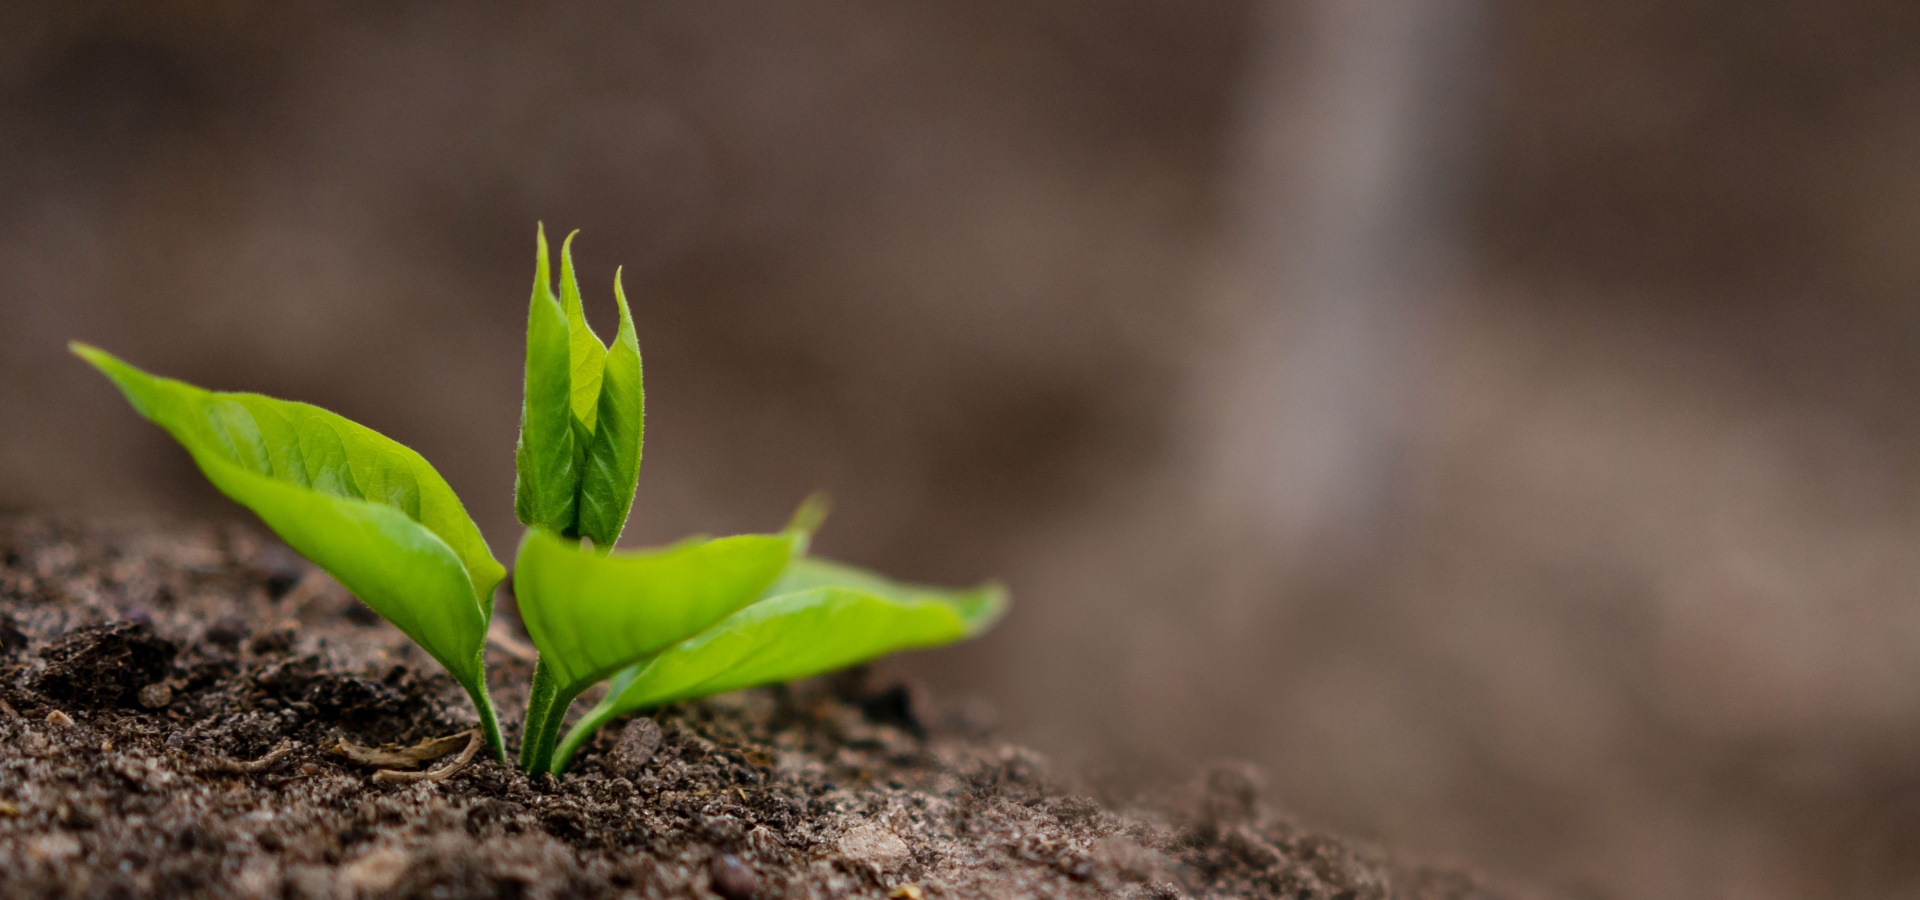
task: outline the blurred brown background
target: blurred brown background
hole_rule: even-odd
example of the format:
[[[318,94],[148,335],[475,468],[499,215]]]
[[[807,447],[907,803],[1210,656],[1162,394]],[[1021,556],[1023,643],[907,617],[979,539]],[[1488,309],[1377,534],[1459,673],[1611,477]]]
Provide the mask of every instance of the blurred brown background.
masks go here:
[[[1219,756],[1262,762],[1276,800],[1302,817],[1582,896],[1652,898],[1920,897],[1920,100],[1920,5],[1896,2],[1346,2],[594,3],[9,3],[0,9],[0,507],[116,516],[237,517],[167,442],[62,350],[80,336],[169,375],[319,402],[417,447],[448,476],[502,553],[513,545],[511,458],[534,222],[574,229],[592,316],[610,325],[612,269],[623,264],[646,356],[650,436],[631,542],[773,526],[815,486],[837,498],[823,551],[925,580],[1008,580],[1016,613],[985,641],[887,665],[994,702],[1006,730],[1075,765],[1174,769]]]

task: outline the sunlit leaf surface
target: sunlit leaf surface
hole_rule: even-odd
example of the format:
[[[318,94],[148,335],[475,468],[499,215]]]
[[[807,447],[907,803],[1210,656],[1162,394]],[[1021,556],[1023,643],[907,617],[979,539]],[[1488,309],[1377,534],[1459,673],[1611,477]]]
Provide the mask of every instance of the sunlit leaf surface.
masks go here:
[[[615,715],[668,702],[808,677],[852,666],[894,652],[936,646],[973,637],[992,625],[1006,608],[1005,590],[993,585],[958,591],[902,584],[850,566],[817,559],[799,559],[767,596],[700,634],[665,651],[646,665],[616,675],[606,702]]]
[[[563,697],[713,625],[760,597],[779,578],[805,538],[789,534],[736,536],[714,539],[696,538],[659,550],[599,554],[544,531],[530,530],[520,547],[514,570],[514,587],[522,619],[540,655],[540,665],[550,670]]]
[[[294,549],[313,561],[433,655],[471,691],[483,678],[480,655],[490,617],[492,592],[505,573],[450,487],[418,453],[366,428],[318,407],[246,393],[211,392],[178,381],[152,376],[96,348],[75,343],[73,350],[112,380],[140,413],[161,426],[183,445],[215,487],[253,511]]]

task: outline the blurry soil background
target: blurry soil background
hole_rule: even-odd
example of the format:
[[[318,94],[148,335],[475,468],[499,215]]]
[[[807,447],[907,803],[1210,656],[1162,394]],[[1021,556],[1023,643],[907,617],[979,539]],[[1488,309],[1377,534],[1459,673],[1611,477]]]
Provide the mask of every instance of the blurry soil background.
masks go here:
[[[609,325],[612,269],[622,264],[646,356],[651,427],[631,542],[773,527],[813,488],[836,497],[821,552],[926,581],[1008,581],[1014,612],[985,640],[879,666],[998,709],[1000,733],[1102,783],[1150,783],[1225,757],[1257,762],[1282,808],[1425,858],[1458,858],[1579,896],[1630,898],[1901,898],[1920,886],[1920,252],[1920,5],[1904,2],[1639,0],[1582,4],[1336,0],[1267,4],[1073,0],[775,5],[714,2],[270,4],[27,0],[0,4],[0,507],[36,513],[240,521],[174,446],[61,349],[78,336],[168,376],[318,402],[416,447],[449,477],[498,549],[512,546],[511,469],[533,223],[572,230],[595,320]]]
[[[1264,809],[1257,771],[1218,766],[1190,786],[1108,805],[1068,791],[1035,753],[988,738],[960,707],[946,712],[922,691],[868,683],[862,672],[672,706],[607,730],[565,777],[532,780],[496,762],[442,752],[421,779],[397,781],[336,749],[343,743],[402,746],[461,731],[473,721],[463,694],[426,656],[284,547],[240,529],[81,529],[25,520],[0,522],[0,640],[6,655],[0,702],[0,891],[9,897],[716,897],[1152,897],[1465,900],[1500,896],[1461,872],[1399,864],[1378,851],[1295,826]],[[519,718],[532,668],[508,636],[489,664],[506,718]]]

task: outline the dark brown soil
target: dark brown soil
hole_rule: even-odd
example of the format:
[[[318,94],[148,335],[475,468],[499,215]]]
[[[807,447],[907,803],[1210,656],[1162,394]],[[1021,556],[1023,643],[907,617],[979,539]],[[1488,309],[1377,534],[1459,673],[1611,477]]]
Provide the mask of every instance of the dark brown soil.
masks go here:
[[[903,687],[871,691],[849,676],[676,706],[603,734],[565,778],[532,780],[484,759],[437,783],[375,783],[371,770],[328,751],[338,741],[402,743],[462,731],[474,721],[460,691],[422,654],[283,547],[239,529],[174,532],[3,521],[0,525],[0,896],[373,897],[1143,897],[1460,898],[1504,896],[1457,872],[1398,864],[1380,852],[1283,822],[1261,809],[1253,772],[1216,768],[1174,802],[1114,809],[1068,791],[1033,753],[984,737],[966,719]],[[517,720],[531,666],[504,646],[489,661],[504,717]]]

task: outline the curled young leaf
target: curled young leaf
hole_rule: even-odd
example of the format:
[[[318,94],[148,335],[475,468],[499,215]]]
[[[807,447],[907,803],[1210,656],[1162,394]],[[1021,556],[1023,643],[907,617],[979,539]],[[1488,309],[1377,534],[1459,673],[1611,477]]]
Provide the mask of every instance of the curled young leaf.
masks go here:
[[[578,231],[568,234],[562,245],[559,301],[568,324],[570,374],[572,387],[570,400],[572,413],[589,434],[595,429],[603,368],[607,350],[586,321],[581,294],[571,254],[571,244]]]
[[[245,393],[210,392],[178,381],[152,376],[96,348],[76,343],[71,348],[115,383],[139,413],[166,429],[188,452],[215,487],[253,511],[294,549],[320,566],[444,665],[473,697],[496,748],[498,727],[486,691],[482,658],[493,592],[505,574],[451,488],[417,453],[365,427],[314,406]]]
[[[631,314],[617,274],[614,286],[621,324],[611,347],[602,344],[586,321],[571,252],[572,234],[562,245],[558,295],[553,291],[544,232],[538,240],[536,281],[530,306],[522,427],[517,462],[516,512],[523,523],[568,538],[589,538],[602,551],[613,546],[625,525],[637,482],[643,434],[644,404],[640,354]]]
[[[634,325],[618,272],[615,275],[615,295],[620,319],[618,331],[603,360],[593,435],[586,448],[578,499],[578,532],[603,550],[614,546],[624,527],[633,502],[641,460],[644,426],[644,397],[641,359]]]
[[[560,745],[551,770],[562,771],[580,745],[601,725],[619,715],[660,704],[824,674],[898,651],[938,646],[983,634],[1005,612],[1006,592],[996,584],[957,591],[903,584],[850,566],[816,559],[798,559],[764,597],[708,629],[614,675],[606,697],[580,720]]]
[[[577,443],[571,401],[569,321],[552,292],[547,243],[542,229],[537,238],[536,276],[529,310],[522,423],[516,451],[515,513],[523,524],[571,535],[577,519],[577,501],[582,447]]]

